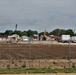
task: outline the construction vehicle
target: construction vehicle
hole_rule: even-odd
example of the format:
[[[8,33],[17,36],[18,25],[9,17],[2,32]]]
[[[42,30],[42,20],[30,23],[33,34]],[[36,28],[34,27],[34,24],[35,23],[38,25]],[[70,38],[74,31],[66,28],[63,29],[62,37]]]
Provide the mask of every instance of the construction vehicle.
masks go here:
[[[14,35],[8,36],[7,42],[13,43],[17,43],[21,38],[20,39],[19,35],[15,34]]]

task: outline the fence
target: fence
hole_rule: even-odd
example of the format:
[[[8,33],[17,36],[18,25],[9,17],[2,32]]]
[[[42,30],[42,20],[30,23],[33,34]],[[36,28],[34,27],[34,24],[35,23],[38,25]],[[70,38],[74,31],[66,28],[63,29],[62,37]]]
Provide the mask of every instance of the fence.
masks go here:
[[[14,69],[18,69],[33,68],[67,68],[76,67],[76,52],[75,48],[76,50],[76,45],[68,44],[69,43],[65,44],[51,43],[52,42],[47,43],[49,42],[45,43],[47,42],[36,42],[38,43],[32,42],[29,42],[25,43],[0,43],[0,68],[3,69],[10,68]]]

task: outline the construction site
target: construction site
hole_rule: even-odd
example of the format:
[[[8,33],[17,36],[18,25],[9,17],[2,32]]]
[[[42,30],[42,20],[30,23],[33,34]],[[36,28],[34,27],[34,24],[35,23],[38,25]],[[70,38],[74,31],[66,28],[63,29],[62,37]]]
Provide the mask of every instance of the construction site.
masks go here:
[[[71,67],[75,68],[76,66],[76,43],[73,43],[69,42],[69,40],[70,36],[68,35],[63,35],[63,41],[66,41],[66,43],[58,42],[57,39],[61,38],[57,36],[47,36],[46,33],[46,29],[44,32],[44,35],[40,37],[40,41],[39,38],[39,36],[38,35],[34,35],[34,38],[29,37],[25,36],[19,37],[19,35],[15,34],[7,37],[5,41],[4,39],[4,41],[0,39],[0,69],[5,69],[9,68],[14,69],[18,69],[33,68],[53,68],[51,69],[60,68],[73,68]]]
[[[76,49],[75,51],[76,47],[76,44],[71,43],[70,46],[69,48],[69,43],[66,43],[62,44],[64,43],[60,43],[52,42],[53,43],[49,42],[50,43],[46,42],[35,42],[19,43],[4,43],[4,42],[2,43],[1,41],[0,46],[0,68],[2,69],[11,68],[15,69],[30,68],[67,68],[76,67]],[[70,52],[69,54],[69,50],[70,48]]]

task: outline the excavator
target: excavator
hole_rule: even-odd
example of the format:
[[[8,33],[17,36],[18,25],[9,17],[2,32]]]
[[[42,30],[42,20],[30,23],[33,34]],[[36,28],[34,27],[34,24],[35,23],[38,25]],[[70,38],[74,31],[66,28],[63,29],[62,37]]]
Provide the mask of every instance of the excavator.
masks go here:
[[[46,41],[50,40],[50,37],[46,35],[46,29],[44,32],[44,36],[46,40]]]

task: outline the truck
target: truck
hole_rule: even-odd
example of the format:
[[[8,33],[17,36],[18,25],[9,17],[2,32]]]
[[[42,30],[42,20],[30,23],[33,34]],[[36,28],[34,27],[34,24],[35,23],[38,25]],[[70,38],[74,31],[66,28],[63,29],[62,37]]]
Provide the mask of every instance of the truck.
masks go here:
[[[60,39],[59,38],[59,42],[69,42],[70,40],[70,35],[62,35]]]
[[[76,43],[76,36],[72,36],[71,38],[71,42]]]

